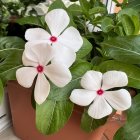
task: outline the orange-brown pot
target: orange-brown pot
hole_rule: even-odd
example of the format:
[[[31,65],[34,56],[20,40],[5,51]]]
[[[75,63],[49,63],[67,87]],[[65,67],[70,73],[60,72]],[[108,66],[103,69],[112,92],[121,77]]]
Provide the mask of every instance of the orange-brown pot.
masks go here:
[[[30,89],[26,89],[22,87],[15,81],[10,81],[8,84],[8,93],[10,104],[11,111],[13,124],[14,130],[16,135],[23,140],[106,140],[106,137],[108,137],[108,140],[112,140],[114,134],[117,130],[122,124],[115,122],[108,121],[108,123],[98,129],[93,133],[87,133],[83,131],[80,127],[80,122],[82,113],[83,112],[76,109],[75,110],[72,115],[70,119],[66,125],[57,133],[53,135],[47,136],[40,134],[36,128],[35,123],[35,111],[32,106],[31,103],[31,98],[32,90]]]

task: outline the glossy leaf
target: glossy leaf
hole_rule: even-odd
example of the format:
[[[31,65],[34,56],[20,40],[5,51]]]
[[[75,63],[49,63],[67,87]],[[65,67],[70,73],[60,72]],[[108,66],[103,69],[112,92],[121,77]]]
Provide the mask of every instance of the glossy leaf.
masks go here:
[[[130,35],[137,34],[138,34],[140,27],[140,20],[139,15],[137,11],[131,8],[126,8],[122,10],[121,10],[117,16],[119,21],[123,23],[122,24],[125,30],[126,30],[127,27],[130,31],[130,28],[133,28],[134,32]],[[124,25],[124,19],[126,23],[127,21],[127,25],[125,22],[126,25]],[[134,27],[132,27],[132,22],[133,24]]]
[[[52,134],[53,133],[59,131],[59,129],[63,127],[68,120],[72,113],[73,109],[73,103],[72,103],[69,101],[60,101],[60,102],[53,100],[47,100],[46,102],[41,105],[36,105],[36,125],[38,130],[42,133],[46,135]]]
[[[16,22],[21,25],[30,24],[30,25],[34,25],[38,26],[43,27],[43,25],[41,21],[41,18],[40,17],[30,16],[26,16],[28,17],[19,18]]]
[[[106,54],[106,56],[122,62],[125,62],[129,64],[131,63],[132,64],[140,64],[140,48],[139,50],[140,44],[140,37],[139,35],[137,36],[129,36],[119,37],[113,38],[109,40],[105,40],[102,44],[101,42],[102,49],[104,53],[105,56]]]
[[[10,54],[4,61],[0,63],[0,77],[4,85],[5,85],[8,80],[16,80],[15,74],[17,69],[21,67],[22,65],[22,52],[24,51],[19,50],[17,51],[16,51]]]
[[[66,9],[66,8],[63,2],[61,1],[63,0],[57,0],[55,1],[49,6],[49,10],[47,11],[50,11],[54,9],[60,9],[58,8]]]
[[[91,70],[92,66],[90,63],[86,62],[83,62],[75,64],[72,68],[71,66],[71,71],[73,75],[74,80],[76,78],[78,78],[84,75],[86,71],[87,73],[87,70]]]
[[[138,95],[134,97],[131,108],[127,111],[127,121],[125,125],[120,129],[117,131],[116,135],[115,135],[113,140],[139,140],[140,138],[140,120],[139,122],[140,114],[140,94],[138,94]]]
[[[128,35],[133,35],[135,31],[135,27],[133,22],[129,16],[127,15],[122,15],[121,18],[122,25],[127,36]]]
[[[113,26],[114,23],[112,19],[108,17],[106,17],[102,20],[101,25],[101,27],[102,31],[106,33],[110,31],[114,28],[114,24]]]
[[[83,38],[83,44],[81,48],[77,53],[77,58],[82,58],[89,54],[91,51],[93,47],[91,43],[85,38]]]
[[[79,0],[81,7],[84,13],[87,14],[90,8],[90,3],[86,0]]]
[[[24,49],[24,45],[25,43],[21,38],[17,37],[1,37],[0,40],[0,56],[1,58],[5,58],[10,54],[13,52],[18,51],[20,51]]]
[[[101,72],[105,72],[111,70],[116,70],[125,72],[127,74],[129,82],[128,85],[130,87],[136,88],[140,89],[140,68],[136,66],[132,65],[119,62],[112,60],[108,61],[106,61],[100,64],[98,68],[99,68]]]
[[[73,16],[81,15],[82,14],[82,10],[80,6],[76,4],[73,4],[69,6],[68,9],[71,13]]]
[[[95,7],[89,10],[89,14],[91,15],[100,13],[103,14],[107,12],[106,8],[104,7],[96,6],[98,7]]]

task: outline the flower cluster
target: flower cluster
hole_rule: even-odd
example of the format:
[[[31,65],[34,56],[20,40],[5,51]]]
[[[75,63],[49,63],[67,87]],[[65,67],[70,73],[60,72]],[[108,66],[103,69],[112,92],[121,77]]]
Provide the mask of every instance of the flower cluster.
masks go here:
[[[37,80],[36,81],[34,94],[35,100],[38,104],[42,104],[45,101],[49,94],[50,90],[50,85],[48,79],[57,86],[59,87],[63,87],[68,84],[71,80],[72,77],[69,68],[72,65],[76,58],[76,53],[81,47],[83,43],[83,40],[78,30],[73,27],[66,27],[70,24],[70,19],[67,13],[67,12],[62,9],[57,9],[50,11],[45,17],[45,19],[50,31],[50,33],[49,33],[45,30],[41,28],[38,28],[28,29],[25,34],[25,39],[26,37],[27,42],[25,45],[25,50],[24,50],[22,59],[24,67],[21,68],[17,70],[16,75],[18,81],[20,85],[27,88],[31,87],[36,76],[37,76]]]
[[[50,32],[48,32],[41,28],[36,28],[28,29],[25,34],[25,37],[27,41],[25,45],[25,49],[23,53],[22,59],[24,67],[17,70],[16,75],[18,81],[21,86],[28,88],[32,86],[35,79],[36,79],[34,94],[35,101],[39,104],[41,104],[45,101],[49,94],[50,90],[50,85],[49,80],[58,87],[63,87],[71,81],[72,77],[71,73],[69,69],[76,59],[76,52],[81,48],[83,44],[83,40],[79,32],[75,27],[69,26],[70,19],[66,11],[62,9],[56,9],[51,11],[45,16],[45,20]],[[90,70],[86,72],[81,81],[81,86],[85,89],[74,89],[71,94],[70,99],[73,103],[83,106],[89,106],[88,114],[95,119],[99,119],[104,117],[112,113],[111,105],[115,109],[121,111],[128,109],[131,105],[131,97],[128,91],[124,89],[113,91],[108,89],[119,87],[123,87],[128,84],[128,80],[127,76],[124,72],[116,71],[109,71],[104,74],[100,72]]]

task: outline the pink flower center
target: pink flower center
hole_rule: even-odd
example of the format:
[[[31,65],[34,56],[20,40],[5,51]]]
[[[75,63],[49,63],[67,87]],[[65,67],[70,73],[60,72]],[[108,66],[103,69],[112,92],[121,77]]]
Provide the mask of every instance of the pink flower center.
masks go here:
[[[43,66],[39,65],[38,64],[37,69],[38,73],[42,73],[44,69]]]
[[[56,42],[57,41],[57,37],[53,36],[51,36],[50,39],[51,42]]]
[[[101,89],[96,92],[98,93],[96,94],[101,95],[105,92]]]

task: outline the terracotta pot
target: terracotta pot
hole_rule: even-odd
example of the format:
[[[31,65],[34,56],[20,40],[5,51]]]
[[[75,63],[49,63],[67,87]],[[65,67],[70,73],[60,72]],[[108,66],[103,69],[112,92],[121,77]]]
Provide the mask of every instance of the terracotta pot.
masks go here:
[[[76,109],[75,110],[72,115],[70,119],[66,125],[57,133],[53,135],[47,136],[40,134],[36,128],[35,123],[35,112],[31,104],[31,96],[32,90],[30,89],[26,89],[22,87],[15,81],[10,81],[8,84],[8,93],[10,104],[11,111],[13,124],[14,130],[16,135],[23,140],[70,140],[107,140],[104,138],[108,137],[108,140],[112,140],[113,135],[122,124],[115,121],[110,121],[109,119],[108,123],[98,129],[93,133],[87,133],[83,131],[80,127],[80,123],[82,112]]]

